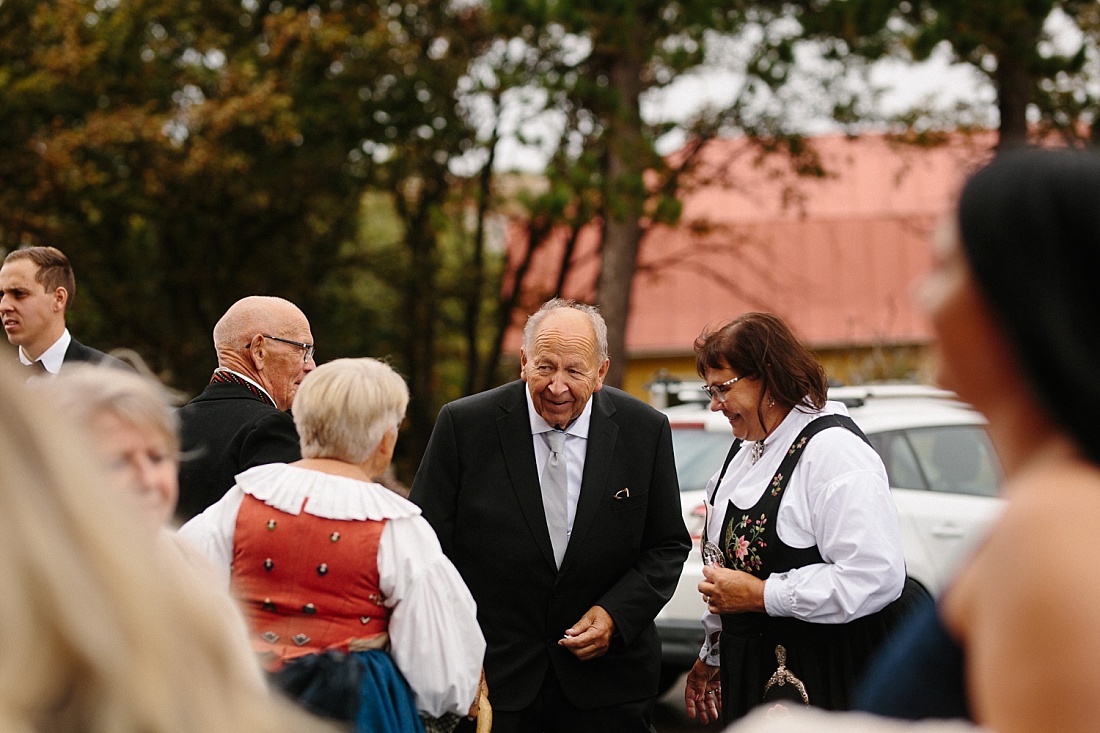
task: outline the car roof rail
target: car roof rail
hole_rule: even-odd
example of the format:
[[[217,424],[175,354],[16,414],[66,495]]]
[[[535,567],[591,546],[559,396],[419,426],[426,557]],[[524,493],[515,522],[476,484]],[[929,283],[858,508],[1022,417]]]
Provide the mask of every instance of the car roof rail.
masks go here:
[[[849,408],[865,405],[868,400],[894,398],[922,398],[952,400],[959,400],[958,395],[952,391],[925,384],[892,382],[874,382],[861,385],[833,386],[829,388],[828,399],[842,402]]]

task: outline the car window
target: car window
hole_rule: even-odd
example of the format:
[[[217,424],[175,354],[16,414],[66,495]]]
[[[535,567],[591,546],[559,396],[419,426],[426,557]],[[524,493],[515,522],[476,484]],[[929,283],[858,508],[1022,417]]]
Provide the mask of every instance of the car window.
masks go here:
[[[903,430],[868,435],[868,439],[885,464],[890,486],[896,488],[925,490],[929,488],[912,447]]]
[[[732,433],[710,432],[696,428],[681,428],[673,427],[672,432],[673,445],[680,491],[704,490],[708,481],[721,467],[733,441]]]
[[[915,429],[908,431],[908,437],[932,492],[936,491],[987,496],[996,496],[1000,478],[999,462],[987,433],[983,427],[962,425]]]

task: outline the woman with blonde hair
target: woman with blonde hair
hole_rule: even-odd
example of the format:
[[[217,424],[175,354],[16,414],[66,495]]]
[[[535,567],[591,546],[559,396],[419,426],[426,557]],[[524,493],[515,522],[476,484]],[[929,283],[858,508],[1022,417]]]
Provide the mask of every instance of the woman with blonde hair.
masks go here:
[[[275,732],[320,730],[324,727],[260,690],[240,672],[229,631],[204,588],[193,576],[173,572],[177,565],[161,545],[149,542],[135,511],[121,501],[86,443],[44,396],[21,386],[4,366],[0,371],[0,540],[0,716],[0,731],[143,733]]]
[[[164,528],[170,519],[178,497],[179,440],[177,419],[171,403],[169,391],[150,375],[133,371],[82,363],[68,367],[54,378],[35,382],[34,388],[46,392],[69,421],[85,428],[97,453],[104,459],[105,467],[128,500],[132,500],[152,531]]]
[[[33,388],[47,393],[61,413],[74,425],[83,429],[120,500],[131,505],[141,521],[137,526],[152,544],[160,544],[178,575],[196,575],[212,606],[220,610],[234,649],[233,659],[241,676],[249,680],[259,690],[267,689],[262,672],[248,644],[247,629],[239,609],[227,591],[217,588],[215,570],[203,555],[177,535],[170,523],[178,496],[179,449],[178,422],[171,401],[171,392],[155,379],[135,354],[127,361],[135,366],[135,371],[123,370],[100,364],[77,364],[48,379],[36,381]]]
[[[294,415],[304,458],[293,463],[259,466],[237,475],[237,484],[218,502],[182,527],[181,534],[201,548],[222,572],[225,583],[244,604],[252,633],[252,645],[284,688],[317,713],[355,723],[356,731],[421,731],[421,715],[435,725],[446,716],[448,728],[469,712],[478,692],[484,645],[473,600],[456,569],[443,554],[435,534],[415,505],[375,482],[390,464],[409,397],[404,380],[382,361],[364,358],[335,360],[319,367],[303,381],[295,398]]]

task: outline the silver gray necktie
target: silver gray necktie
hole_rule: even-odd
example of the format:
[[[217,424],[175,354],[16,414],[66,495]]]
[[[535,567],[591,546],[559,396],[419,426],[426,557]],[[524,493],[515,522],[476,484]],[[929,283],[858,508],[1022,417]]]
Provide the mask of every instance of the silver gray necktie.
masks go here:
[[[541,485],[545,515],[554,553],[556,566],[560,567],[568,543],[567,522],[567,469],[566,458],[563,452],[566,436],[562,431],[554,430],[544,433],[551,451],[541,476]]]

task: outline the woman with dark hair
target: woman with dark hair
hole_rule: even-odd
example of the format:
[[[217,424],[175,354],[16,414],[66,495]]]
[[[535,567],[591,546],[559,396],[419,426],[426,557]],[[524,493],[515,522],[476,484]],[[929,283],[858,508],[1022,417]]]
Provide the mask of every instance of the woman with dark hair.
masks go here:
[[[700,656],[688,676],[685,697],[688,714],[706,723],[721,714],[727,723],[782,691],[802,702],[828,709],[846,709],[854,679],[917,588],[907,589],[898,521],[883,463],[840,403],[827,401],[827,382],[823,368],[778,316],[750,312],[695,341],[696,364],[712,409],[726,415],[736,439],[723,467],[707,486],[707,518],[703,540],[705,578],[698,587],[707,606],[703,621],[707,636]]]
[[[1000,155],[971,178],[961,194],[956,221],[942,230],[936,244],[937,264],[920,291],[922,305],[933,321],[941,352],[940,381],[983,412],[1005,470],[1005,510],[936,604],[908,621],[869,674],[858,700],[861,709],[902,718],[967,718],[1000,733],[1097,730],[1100,672],[1094,659],[1100,646],[1100,530],[1100,382],[1097,377],[1100,349],[1095,322],[1100,306],[1100,157],[1094,153],[1024,150]]]

